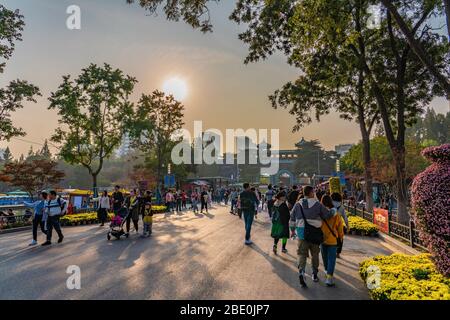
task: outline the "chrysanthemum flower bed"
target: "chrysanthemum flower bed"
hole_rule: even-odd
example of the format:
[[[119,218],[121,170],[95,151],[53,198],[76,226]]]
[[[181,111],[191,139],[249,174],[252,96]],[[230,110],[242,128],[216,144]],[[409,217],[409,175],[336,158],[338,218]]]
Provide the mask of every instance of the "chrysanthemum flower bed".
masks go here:
[[[81,225],[94,224],[99,222],[97,212],[92,212],[90,213],[76,214],[68,215],[61,217],[60,222],[62,226],[74,226]],[[111,212],[108,215],[108,221],[114,216]]]
[[[361,235],[376,236],[378,233],[378,227],[374,224],[360,217],[356,216],[348,216],[350,231],[353,234]]]
[[[373,289],[369,289],[370,295],[374,300],[450,300],[450,279],[437,272],[429,254],[423,254],[412,256],[401,254],[393,254],[389,256],[377,256],[360,263],[360,275],[365,282],[369,276],[376,276],[376,273],[369,274],[368,268],[374,266],[379,268],[381,279],[378,287]]]

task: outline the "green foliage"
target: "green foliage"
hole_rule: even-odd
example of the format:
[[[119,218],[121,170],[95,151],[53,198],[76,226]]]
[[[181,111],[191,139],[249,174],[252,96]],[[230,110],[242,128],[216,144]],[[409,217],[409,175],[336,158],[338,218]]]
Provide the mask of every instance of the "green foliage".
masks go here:
[[[373,176],[377,181],[390,184],[394,184],[396,180],[395,173],[395,168],[392,153],[386,138],[382,136],[371,139],[371,167]],[[409,140],[406,143],[406,153],[405,157],[406,163],[406,177],[409,179],[413,177],[426,168],[428,163],[420,154],[423,147],[413,141]],[[362,144],[360,143],[351,148],[347,154],[341,158],[341,169],[347,172],[359,175],[363,173],[364,167],[364,163],[362,153]]]
[[[360,275],[365,282],[370,275],[368,268],[374,266],[379,268],[381,278],[380,287],[369,290],[372,299],[377,300],[450,300],[450,279],[445,277],[436,271],[436,269],[428,254],[423,254],[412,256],[401,254],[393,254],[389,256],[377,256],[366,260],[360,263]]]
[[[333,151],[325,151],[321,146],[319,140],[304,141],[304,139],[302,145],[297,145],[298,151],[298,157],[294,164],[296,172],[301,173],[306,173],[310,176],[317,174],[320,166],[320,174],[330,174],[335,171],[336,159],[336,153]]]
[[[156,90],[150,95],[143,94],[137,106],[136,114],[132,122],[130,134],[134,147],[140,150],[146,154],[146,167],[156,173],[158,183],[162,181],[163,167],[167,167],[170,162],[171,151],[174,145],[182,140],[173,136],[183,127],[183,116],[184,107],[180,102],[176,101],[172,95],[166,95],[162,92]]]
[[[163,10],[168,20],[174,21],[178,21],[181,19],[190,25],[194,28],[198,28],[203,32],[208,32],[212,30],[212,25],[210,19],[210,13],[207,4],[221,1],[219,0],[167,0],[166,4],[163,6]],[[127,0],[127,3],[139,2],[140,6],[152,14],[156,14],[158,6],[162,4],[165,0],[141,0],[137,1],[133,0]]]
[[[425,147],[438,145],[450,142],[450,111],[445,114],[436,113],[435,109],[428,108],[424,116],[418,118],[416,123],[407,129],[406,133],[407,137],[419,144]]]
[[[96,178],[102,169],[104,160],[112,155],[114,149],[120,145],[122,137],[129,129],[129,118],[133,116],[133,106],[128,97],[133,91],[136,79],[124,74],[119,68],[114,70],[106,63],[102,67],[92,64],[85,68],[76,79],[72,80],[70,76],[63,76],[63,82],[56,92],[51,93],[49,109],[56,109],[60,117],[59,122],[62,126],[57,129],[51,140],[61,145],[60,156],[70,164],[79,164],[86,168],[94,181],[94,188],[96,185]]]
[[[4,88],[0,88],[0,141],[7,140],[17,136],[24,136],[25,132],[21,128],[15,127],[11,119],[11,114],[18,109],[23,108],[23,101],[36,102],[35,96],[40,94],[39,88],[23,80],[13,80]],[[22,32],[25,24],[24,17],[20,14],[18,10],[14,11],[8,9],[0,4],[0,74],[2,74],[6,65],[6,61],[11,57],[15,48],[15,41],[22,41]]]

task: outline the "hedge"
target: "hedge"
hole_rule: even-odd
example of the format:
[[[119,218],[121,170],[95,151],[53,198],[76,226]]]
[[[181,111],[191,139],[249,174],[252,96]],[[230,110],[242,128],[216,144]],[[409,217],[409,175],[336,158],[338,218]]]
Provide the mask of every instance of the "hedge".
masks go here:
[[[444,276],[438,272],[430,258],[430,254],[423,254],[412,256],[401,254],[393,254],[389,256],[377,256],[361,262],[359,271],[363,280],[366,281],[369,275],[368,268],[374,266],[379,268],[381,277],[378,288],[369,289],[370,297],[375,300],[450,300],[450,279]]]

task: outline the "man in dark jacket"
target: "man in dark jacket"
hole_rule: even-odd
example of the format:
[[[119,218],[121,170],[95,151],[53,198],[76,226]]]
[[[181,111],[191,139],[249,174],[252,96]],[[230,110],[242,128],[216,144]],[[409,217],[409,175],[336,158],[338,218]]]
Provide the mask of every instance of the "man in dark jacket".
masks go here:
[[[120,193],[120,186],[116,185],[115,188],[115,190],[112,196],[113,204],[113,210],[116,215],[121,207],[122,207],[124,201],[124,197],[122,193],[121,191]]]
[[[289,209],[292,209],[297,201],[298,198],[300,193],[297,186],[295,184],[292,188],[292,189],[288,194],[287,200],[288,202]]]
[[[245,225],[245,244],[248,245],[252,244],[251,237],[251,227],[253,222],[255,211],[256,205],[258,202],[255,192],[251,191],[250,184],[245,182],[243,186],[244,190],[240,195],[239,198],[240,203],[241,211],[244,217]]]

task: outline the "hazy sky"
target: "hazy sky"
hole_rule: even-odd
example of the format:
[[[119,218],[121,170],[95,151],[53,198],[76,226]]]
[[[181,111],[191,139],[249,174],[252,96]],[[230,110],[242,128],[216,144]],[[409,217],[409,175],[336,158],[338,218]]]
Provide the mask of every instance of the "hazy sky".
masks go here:
[[[359,132],[356,125],[340,119],[334,114],[327,116],[319,123],[313,123],[294,135],[291,131],[295,120],[286,110],[272,110],[267,96],[285,83],[296,78],[298,70],[288,66],[283,55],[275,55],[266,61],[247,65],[242,64],[248,49],[236,36],[243,29],[228,19],[235,1],[228,0],[212,7],[213,33],[205,35],[183,23],[166,22],[164,16],[148,16],[146,12],[136,5],[127,5],[125,0],[3,0],[3,4],[10,9],[19,9],[25,17],[26,26],[23,35],[23,41],[17,44],[15,53],[9,61],[5,72],[0,79],[0,85],[4,86],[12,79],[25,79],[40,87],[43,95],[36,104],[27,104],[25,108],[14,114],[14,122],[28,133],[24,140],[41,143],[51,135],[57,125],[57,115],[52,111],[47,110],[50,92],[55,91],[65,74],[78,75],[81,69],[92,63],[102,64],[106,62],[137,78],[139,82],[135,90],[134,101],[143,93],[150,93],[156,89],[161,89],[165,80],[175,76],[186,80],[190,95],[183,101],[186,108],[185,116],[186,128],[192,130],[193,120],[202,120],[205,128],[216,128],[221,130],[237,128],[280,128],[280,148],[291,148],[303,136],[307,139],[319,139],[328,150],[337,144],[358,142]],[[67,7],[73,4],[80,6],[82,15],[81,30],[70,30],[66,29]],[[0,148],[8,145],[16,156],[27,152],[31,144],[13,139],[8,143],[0,143]],[[448,112],[448,104],[443,98],[433,102],[433,107],[440,112]]]

